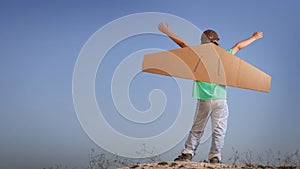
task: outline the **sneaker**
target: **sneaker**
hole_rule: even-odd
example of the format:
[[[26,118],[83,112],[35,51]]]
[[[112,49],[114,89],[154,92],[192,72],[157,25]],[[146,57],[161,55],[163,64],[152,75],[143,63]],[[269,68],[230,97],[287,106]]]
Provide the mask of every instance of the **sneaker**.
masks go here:
[[[182,153],[182,154],[177,157],[174,161],[191,161],[192,159],[192,154],[187,154],[189,153],[185,154]]]
[[[214,157],[210,159],[209,160],[211,164],[220,163],[220,160],[216,157]]]

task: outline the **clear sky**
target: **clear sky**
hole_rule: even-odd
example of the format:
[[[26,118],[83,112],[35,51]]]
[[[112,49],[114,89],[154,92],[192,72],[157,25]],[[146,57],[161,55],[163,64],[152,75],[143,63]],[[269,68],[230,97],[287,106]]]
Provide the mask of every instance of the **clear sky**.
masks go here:
[[[298,105],[300,92],[299,67],[300,60],[298,50],[300,34],[299,8],[300,2],[295,0],[283,1],[195,1],[175,1],[171,0],[161,1],[156,0],[150,1],[127,0],[93,1],[7,1],[0,1],[0,54],[1,58],[0,67],[1,84],[0,91],[1,95],[0,100],[0,168],[19,168],[46,167],[58,163],[73,166],[88,166],[88,154],[93,147],[96,151],[107,153],[91,140],[81,126],[74,108],[72,94],[72,79],[76,61],[82,48],[89,38],[99,29],[114,20],[127,15],[143,12],[156,12],[172,14],[191,22],[201,30],[211,28],[216,30],[221,37],[220,46],[227,49],[233,46],[236,42],[248,38],[255,31],[264,31],[264,38],[239,52],[237,56],[254,65],[272,76],[271,93],[265,93],[228,87],[228,101],[230,113],[223,157],[229,158],[233,148],[241,152],[251,150],[258,153],[263,153],[270,149],[283,152],[293,152],[300,147],[300,111]],[[111,82],[114,71],[121,62],[135,52],[143,49],[156,48],[167,50],[179,47],[166,37],[150,34],[146,34],[131,37],[120,42],[113,47],[105,57],[99,67],[95,82],[95,93],[98,104],[104,116],[114,129],[128,136],[141,138],[157,135],[167,129],[175,121],[181,101],[180,97],[183,92],[191,96],[193,83],[187,80],[183,80],[184,85],[191,86],[179,91],[174,79],[167,77],[143,73],[139,73],[131,82],[129,89],[129,97],[135,108],[143,111],[149,108],[148,94],[154,89],[160,89],[164,91],[167,102],[165,110],[161,116],[154,122],[147,124],[138,124],[126,121],[119,115],[111,95]],[[183,145],[184,140],[176,146],[162,155],[163,161],[171,160],[177,156]],[[200,145],[196,160],[206,159],[210,142],[208,141]],[[190,106],[188,115],[191,119],[196,101],[191,97],[187,99]],[[176,32],[176,25],[170,25],[171,29],[177,34],[186,39],[191,36],[190,32]],[[127,146],[120,140],[112,140],[112,145]],[[141,23],[135,23],[136,25],[120,27],[116,30],[128,30]],[[99,48],[103,47],[110,39],[99,42]],[[98,131],[100,137],[111,137]],[[191,45],[196,45],[200,42],[187,42]],[[118,85],[123,86],[122,81],[118,81]],[[184,126],[191,124],[180,124]]]

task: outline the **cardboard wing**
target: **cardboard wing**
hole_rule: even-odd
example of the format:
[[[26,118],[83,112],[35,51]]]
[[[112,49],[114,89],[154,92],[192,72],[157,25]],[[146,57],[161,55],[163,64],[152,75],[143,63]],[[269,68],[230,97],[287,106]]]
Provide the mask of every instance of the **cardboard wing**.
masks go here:
[[[239,58],[229,53],[220,47],[210,43],[196,46],[188,47],[161,52],[145,55],[143,62],[142,71],[152,73],[188,79],[196,81],[200,81],[209,82],[217,84],[260,91],[265,92],[270,92],[271,76],[262,71]]]

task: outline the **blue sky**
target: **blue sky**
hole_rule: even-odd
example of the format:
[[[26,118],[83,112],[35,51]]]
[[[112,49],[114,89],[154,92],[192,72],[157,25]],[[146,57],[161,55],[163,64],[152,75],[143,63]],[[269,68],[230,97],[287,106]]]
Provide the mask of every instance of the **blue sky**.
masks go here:
[[[155,12],[168,13],[183,18],[192,23],[202,30],[210,28],[215,29],[220,35],[222,48],[228,49],[237,42],[249,37],[254,31],[263,31],[265,37],[236,54],[246,61],[258,67],[272,76],[271,93],[265,93],[228,87],[228,101],[230,114],[223,156],[228,157],[232,152],[232,147],[242,152],[249,150],[261,153],[270,149],[291,152],[300,147],[300,128],[299,124],[300,114],[298,104],[300,92],[299,67],[298,44],[300,23],[298,18],[299,14],[299,2],[295,0],[283,1],[252,1],[242,3],[238,1],[191,1],[187,2],[179,1],[144,1],[130,0],[119,1],[106,1],[0,1],[0,18],[1,22],[0,33],[1,79],[0,116],[0,168],[29,168],[33,166],[46,167],[57,163],[81,166],[87,166],[89,149],[93,148],[98,151],[105,152],[94,143],[83,130],[77,118],[72,99],[72,79],[76,60],[83,46],[93,33],[110,22],[124,16],[140,12]],[[130,89],[130,98],[133,104],[137,109],[144,110],[149,108],[148,95],[151,90],[158,88],[164,91],[168,100],[165,113],[155,125],[151,124],[136,126],[132,123],[126,123],[126,127],[122,126],[117,116],[109,90],[111,77],[114,69],[122,60],[135,51],[147,48],[160,48],[167,51],[178,47],[165,36],[149,35],[142,35],[129,38],[117,44],[107,55],[100,66],[95,83],[96,95],[99,106],[103,108],[104,115],[118,131],[130,136],[141,137],[154,135],[161,132],[169,126],[175,118],[172,113],[178,110],[180,92],[172,78],[141,73],[133,80]],[[196,160],[205,159],[210,143],[208,141],[200,145]],[[182,141],[177,147],[162,155],[165,160],[172,160],[179,152],[183,145]],[[188,32],[173,32],[184,38],[190,36]],[[191,111],[196,101],[190,98]],[[192,86],[192,82],[185,80],[185,84]],[[198,45],[194,42],[187,42],[191,45]],[[185,90],[184,93],[191,93],[191,90]],[[118,139],[116,143],[123,144]],[[127,27],[119,29],[131,29]]]

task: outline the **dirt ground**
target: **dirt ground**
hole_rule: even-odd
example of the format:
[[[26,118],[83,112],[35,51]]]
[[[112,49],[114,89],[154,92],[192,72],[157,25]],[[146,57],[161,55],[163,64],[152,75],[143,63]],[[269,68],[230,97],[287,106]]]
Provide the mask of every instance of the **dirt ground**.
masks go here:
[[[158,162],[160,163],[155,163],[141,164],[129,167],[119,168],[122,169],[232,169],[230,168],[235,169],[300,169],[300,168],[294,167],[284,166],[286,167],[277,167],[257,166],[238,166],[226,164],[212,164],[201,162]]]

